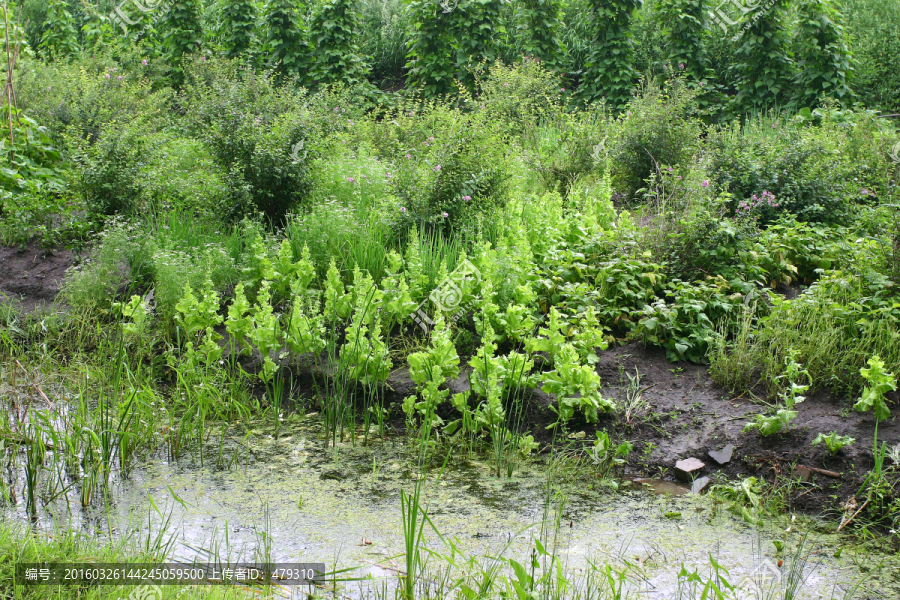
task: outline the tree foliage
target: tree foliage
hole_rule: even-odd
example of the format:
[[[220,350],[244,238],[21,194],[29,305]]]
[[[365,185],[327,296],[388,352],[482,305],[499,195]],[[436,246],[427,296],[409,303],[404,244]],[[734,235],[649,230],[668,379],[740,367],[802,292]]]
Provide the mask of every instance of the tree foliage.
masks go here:
[[[309,66],[309,47],[305,37],[305,27],[300,14],[300,6],[293,0],[273,0],[269,3],[266,18],[267,35],[266,40],[266,50],[269,57],[269,65],[276,68],[284,75],[297,74]]]
[[[825,95],[843,101],[849,99],[852,93],[847,84],[847,76],[851,69],[851,56],[841,22],[842,16],[835,6],[832,0],[804,0],[800,5],[798,11],[799,46],[798,51],[798,64],[795,86],[796,100],[801,107],[815,107]]]
[[[338,82],[354,85],[366,82],[367,67],[361,56],[358,42],[360,31],[359,23],[352,0],[327,0],[311,21],[311,26],[314,63],[311,68],[311,76],[314,83],[328,84]]]
[[[223,0],[222,11],[222,18],[220,28],[220,41],[224,49],[224,53],[227,58],[235,58],[246,54],[251,46],[256,18],[256,9],[253,0]]]
[[[593,31],[594,41],[586,65],[579,93],[586,102],[593,102],[605,98],[610,106],[621,109],[630,99],[636,74],[632,65],[633,55],[631,24],[634,11],[642,5],[643,0],[590,0],[594,27]]]

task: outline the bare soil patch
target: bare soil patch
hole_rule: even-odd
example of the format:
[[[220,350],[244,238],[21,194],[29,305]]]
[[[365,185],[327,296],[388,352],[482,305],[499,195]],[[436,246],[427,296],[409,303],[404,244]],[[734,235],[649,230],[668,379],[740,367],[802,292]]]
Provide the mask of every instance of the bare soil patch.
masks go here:
[[[24,310],[31,311],[40,306],[47,306],[53,302],[60,290],[67,270],[73,264],[74,258],[73,254],[64,248],[45,249],[33,243],[24,248],[0,246],[0,302],[17,302]]]

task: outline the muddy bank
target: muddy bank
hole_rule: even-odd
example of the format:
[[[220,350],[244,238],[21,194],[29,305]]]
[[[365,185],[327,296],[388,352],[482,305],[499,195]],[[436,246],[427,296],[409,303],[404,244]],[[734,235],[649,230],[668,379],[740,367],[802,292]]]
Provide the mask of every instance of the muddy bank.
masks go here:
[[[53,302],[61,289],[67,271],[74,261],[74,254],[64,248],[45,249],[33,242],[24,248],[0,246],[0,302],[15,302],[28,312],[42,306],[47,306]]]
[[[803,480],[793,493],[792,509],[814,514],[839,515],[840,505],[857,492],[873,462],[872,449],[875,421],[871,413],[861,414],[851,408],[855,399],[835,397],[826,392],[811,393],[802,404],[797,405],[798,416],[783,432],[763,438],[755,432],[743,433],[743,427],[756,414],[767,410],[764,405],[753,402],[750,394],[731,394],[712,383],[706,366],[683,363],[669,363],[662,349],[646,348],[639,342],[601,352],[597,370],[603,379],[606,395],[619,401],[624,399],[629,380],[622,372],[634,375],[636,368],[641,373],[640,386],[649,405],[630,425],[617,416],[601,417],[600,427],[615,431],[617,438],[630,440],[636,445],[628,464],[631,470],[651,475],[667,468],[664,478],[671,479],[676,461],[693,456],[707,465],[696,476],[709,476],[713,479],[746,476],[765,477],[768,482],[775,476],[792,476]],[[823,444],[811,446],[817,434],[832,431],[855,438],[857,442],[831,457]],[[900,429],[894,417],[879,425],[879,439],[893,445],[900,443]],[[720,466],[709,454],[730,445],[734,447],[730,461]],[[840,477],[827,476],[820,471],[836,472]],[[795,466],[809,467],[810,471],[794,470]],[[896,393],[891,406],[896,407]]]

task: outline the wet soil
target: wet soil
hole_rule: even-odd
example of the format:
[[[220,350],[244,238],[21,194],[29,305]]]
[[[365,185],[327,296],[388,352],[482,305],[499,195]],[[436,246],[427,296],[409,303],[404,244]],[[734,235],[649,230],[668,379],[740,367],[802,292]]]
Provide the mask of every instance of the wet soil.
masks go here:
[[[15,302],[27,311],[32,311],[39,307],[50,305],[55,299],[61,288],[67,270],[74,262],[74,255],[64,248],[44,249],[34,242],[23,248],[0,246],[0,302]]]
[[[744,426],[755,414],[766,411],[765,405],[754,401],[751,393],[731,394],[715,385],[704,366],[687,363],[669,363],[662,349],[646,348],[639,342],[601,352],[597,370],[604,382],[606,395],[621,402],[630,381],[620,370],[633,375],[639,369],[641,388],[648,405],[629,425],[620,417],[602,417],[598,427],[615,430],[615,438],[634,442],[635,449],[629,460],[629,470],[646,475],[658,474],[665,468],[663,478],[671,480],[676,461],[693,457],[706,464],[695,476],[710,476],[712,480],[749,476],[762,477],[771,483],[775,477],[790,478],[797,482],[792,491],[790,509],[811,514],[826,514],[833,517],[842,512],[840,505],[857,492],[873,462],[872,449],[875,421],[871,413],[861,414],[852,409],[854,399],[838,397],[823,391],[809,394],[805,402],[797,406],[798,416],[783,432],[763,438],[755,432],[743,432]],[[824,445],[811,446],[817,434],[832,431],[855,438],[857,442],[831,457]],[[900,443],[900,428],[895,417],[881,423],[878,429],[879,440],[895,445]],[[730,444],[735,446],[731,460],[720,466],[708,453],[719,450]],[[765,398],[764,390],[754,389],[758,398]],[[891,404],[895,408],[899,397],[894,393]],[[815,470],[834,472],[837,478]],[[586,441],[594,437],[588,427]],[[813,471],[795,470],[800,465]]]

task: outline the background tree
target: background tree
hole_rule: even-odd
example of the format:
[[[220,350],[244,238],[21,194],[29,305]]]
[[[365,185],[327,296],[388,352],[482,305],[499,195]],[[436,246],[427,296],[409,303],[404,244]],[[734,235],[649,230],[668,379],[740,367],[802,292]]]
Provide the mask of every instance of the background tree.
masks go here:
[[[523,0],[519,5],[520,24],[518,30],[520,45],[524,54],[539,60],[548,70],[558,70],[561,58],[565,51],[558,35],[560,29],[563,25],[560,18],[561,10],[561,0]]]
[[[505,32],[501,12],[502,4],[501,0],[460,0],[456,8],[449,13],[453,18],[453,27],[457,50],[456,58],[457,66],[457,79],[464,83],[470,90],[475,88],[475,73],[482,64],[489,66],[497,59],[499,51],[497,41]]]
[[[445,11],[438,2],[431,0],[409,0],[408,9],[411,17],[413,32],[409,44],[409,50],[407,56],[407,86],[421,88],[424,93],[431,96],[447,94],[454,91],[455,61],[454,51],[456,46],[454,35],[454,22],[453,11]]]
[[[852,68],[851,63],[852,59],[842,24],[843,17],[832,0],[803,0],[798,8],[798,59],[794,90],[797,95],[795,102],[801,107],[815,107],[825,95],[846,102],[853,94],[847,84],[847,76]]]
[[[611,107],[623,108],[630,98],[636,76],[633,66],[633,54],[631,24],[634,11],[642,5],[642,0],[589,0],[592,9],[594,42],[592,45],[579,91],[582,98],[589,103],[605,98]]]
[[[749,21],[749,27],[741,29],[741,44],[736,53],[737,62],[736,69],[740,75],[737,94],[734,99],[734,107],[738,112],[746,113],[765,110],[785,105],[789,103],[793,76],[793,61],[790,55],[789,38],[785,24],[788,0],[775,0],[769,9],[761,13],[753,12],[747,13],[744,18]]]
[[[175,85],[180,85],[183,80],[182,60],[184,56],[199,51],[203,41],[203,32],[201,22],[201,9],[200,0],[172,0],[162,18],[158,28],[163,35],[163,47],[167,59],[172,70],[172,78]]]
[[[670,67],[677,70],[681,68],[696,81],[704,81],[707,77],[708,61],[705,54],[705,40],[706,28],[705,15],[708,8],[706,0],[658,0],[657,13],[662,31],[667,41],[667,51]]]
[[[76,20],[69,8],[66,0],[50,0],[47,7],[45,26],[38,49],[47,57],[53,59],[66,58],[78,52],[79,50]]]
[[[367,82],[367,66],[361,57],[358,43],[360,28],[353,0],[328,0],[313,18],[310,27],[313,37],[313,54],[314,62],[311,69],[312,82],[326,84],[342,82],[348,85],[356,85]]]
[[[255,3],[251,0],[223,0],[220,25],[220,42],[224,49],[224,53],[227,58],[234,58],[242,56],[247,53],[251,46],[256,19],[256,10]]]
[[[266,49],[269,56],[269,65],[275,67],[284,75],[297,74],[309,66],[309,46],[306,40],[304,24],[300,14],[301,6],[292,0],[273,0],[269,3],[266,18]]]

